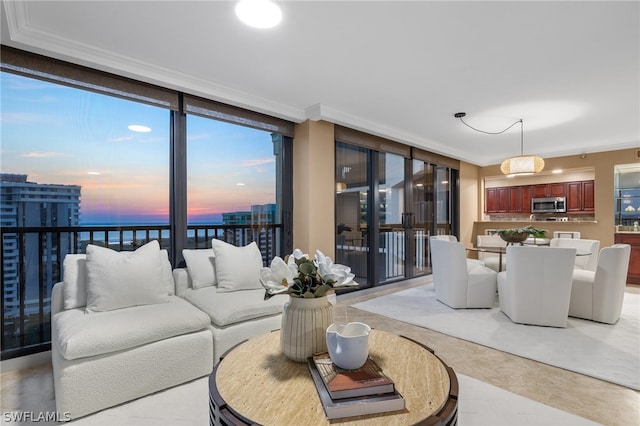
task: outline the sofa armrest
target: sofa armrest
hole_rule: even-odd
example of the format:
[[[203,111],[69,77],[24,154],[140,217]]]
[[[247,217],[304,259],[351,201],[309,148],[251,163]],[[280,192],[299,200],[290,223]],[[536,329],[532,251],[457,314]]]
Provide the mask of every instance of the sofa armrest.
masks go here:
[[[175,286],[175,294],[180,297],[184,298],[187,289],[192,288],[192,284],[191,279],[186,268],[177,268],[173,270],[173,275]]]
[[[64,301],[63,286],[63,282],[57,282],[53,287],[51,293],[51,315],[53,315],[64,310]]]

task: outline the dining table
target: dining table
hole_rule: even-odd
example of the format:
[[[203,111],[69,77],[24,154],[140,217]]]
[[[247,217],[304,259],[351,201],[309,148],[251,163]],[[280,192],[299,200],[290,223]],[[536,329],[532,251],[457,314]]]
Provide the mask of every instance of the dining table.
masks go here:
[[[499,254],[498,272],[502,272],[502,259],[504,254],[506,254],[507,247],[485,246],[480,246],[476,247],[469,247],[465,248],[469,251],[491,253],[495,253]],[[591,252],[584,252],[576,251],[576,256],[588,256],[592,254]],[[548,247],[548,245],[539,244],[535,244],[536,246],[541,247]],[[533,244],[524,244],[527,245],[535,245]]]

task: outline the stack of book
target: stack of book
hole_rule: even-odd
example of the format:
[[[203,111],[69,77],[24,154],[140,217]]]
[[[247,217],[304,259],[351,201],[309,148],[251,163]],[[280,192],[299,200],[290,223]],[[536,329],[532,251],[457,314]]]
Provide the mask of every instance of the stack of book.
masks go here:
[[[314,355],[307,360],[309,368],[327,418],[331,419],[370,414],[401,410],[405,409],[405,400],[395,387],[394,383],[370,356],[362,367],[356,370],[345,370],[338,367],[332,362],[328,353]]]

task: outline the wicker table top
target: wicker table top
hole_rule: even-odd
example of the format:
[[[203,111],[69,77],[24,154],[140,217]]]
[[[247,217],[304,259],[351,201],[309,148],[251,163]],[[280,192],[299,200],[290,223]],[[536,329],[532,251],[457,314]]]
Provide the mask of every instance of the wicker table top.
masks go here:
[[[227,354],[216,366],[209,380],[212,424],[312,425],[330,424],[326,418],[306,363],[299,363],[288,360],[280,351],[280,331],[274,331],[242,343]],[[458,383],[454,372],[429,349],[409,339],[379,330],[372,330],[369,341],[370,354],[394,381],[398,390],[405,397],[406,409],[401,411],[332,420],[344,424],[354,424],[366,419],[366,425],[403,425],[420,423],[425,424],[456,424]]]

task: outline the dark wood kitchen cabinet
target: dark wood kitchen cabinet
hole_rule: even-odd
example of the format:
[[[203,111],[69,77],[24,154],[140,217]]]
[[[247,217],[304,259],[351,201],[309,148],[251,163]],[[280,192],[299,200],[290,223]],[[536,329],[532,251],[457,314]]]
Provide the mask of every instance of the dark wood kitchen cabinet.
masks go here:
[[[576,182],[569,182],[566,184],[567,194],[567,213],[573,213],[594,212],[595,208],[594,181],[578,181]]]
[[[631,246],[631,250],[628,268],[627,279],[627,283],[632,284],[640,285],[640,233],[616,233],[614,237],[614,242],[617,244],[628,244]]]
[[[533,185],[533,198],[560,197],[566,196],[566,183],[552,183],[550,184],[541,184]]]
[[[514,213],[527,214],[531,213],[531,198],[566,197],[567,209],[567,213],[592,213],[595,211],[594,194],[594,180],[589,181],[577,181],[573,182],[557,183],[487,188],[485,192],[485,213],[489,214],[506,213]]]
[[[498,187],[496,188],[489,188],[486,190],[485,205],[485,213],[507,213],[509,205],[509,187]]]
[[[532,186],[527,185],[523,186],[518,186],[510,187],[509,196],[509,213],[531,213],[531,196]]]

